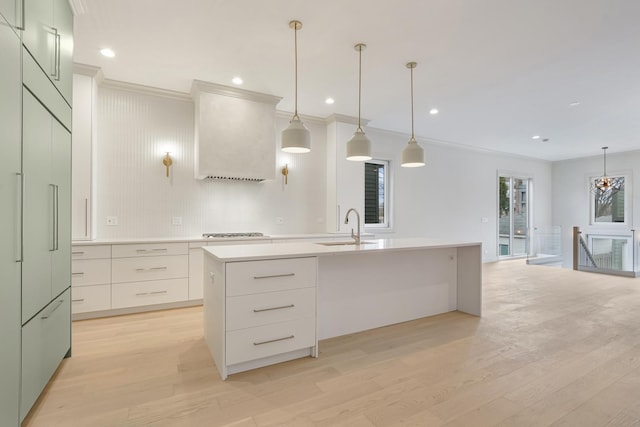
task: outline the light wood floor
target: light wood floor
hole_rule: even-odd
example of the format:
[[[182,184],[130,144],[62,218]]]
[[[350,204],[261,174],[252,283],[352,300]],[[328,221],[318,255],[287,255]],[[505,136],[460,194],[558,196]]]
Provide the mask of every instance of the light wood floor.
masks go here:
[[[529,265],[520,260],[484,265],[484,315],[482,319],[456,312],[320,342],[320,358],[307,358],[231,376],[225,383],[219,379],[203,340],[201,307],[76,322],[73,326],[73,358],[67,359],[25,423],[24,427],[167,426],[350,426],[640,426],[640,279],[630,279]]]

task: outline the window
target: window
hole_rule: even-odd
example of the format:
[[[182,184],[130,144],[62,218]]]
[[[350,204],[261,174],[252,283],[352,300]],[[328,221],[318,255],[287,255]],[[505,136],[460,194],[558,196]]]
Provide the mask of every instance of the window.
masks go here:
[[[364,183],[365,207],[365,226],[374,227],[389,227],[389,162],[384,160],[370,160],[365,163],[364,173],[365,175]]]
[[[611,178],[619,183],[615,190],[611,188],[604,190],[597,190],[595,184],[600,178],[591,178],[591,211],[592,214],[591,219],[592,224],[627,224],[627,204],[625,195],[627,191],[626,184],[628,181],[625,176],[613,176]]]

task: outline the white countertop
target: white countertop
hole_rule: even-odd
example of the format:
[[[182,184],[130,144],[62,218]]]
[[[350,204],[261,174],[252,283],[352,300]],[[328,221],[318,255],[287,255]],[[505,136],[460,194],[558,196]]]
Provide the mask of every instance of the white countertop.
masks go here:
[[[205,246],[203,250],[222,262],[244,261],[262,259],[287,258],[314,256],[325,256],[341,254],[355,254],[396,251],[402,251],[422,249],[435,249],[474,246],[481,245],[481,242],[452,241],[439,239],[417,238],[402,238],[398,239],[367,239],[362,241],[371,242],[359,245],[338,245],[326,246],[321,244],[301,242],[297,243],[265,244],[222,246]],[[346,243],[352,239],[344,239]]]
[[[203,238],[202,236],[186,237],[153,237],[121,238],[86,240],[76,240],[72,241],[72,245],[95,245],[118,244],[158,243],[163,242],[173,243],[188,242],[213,242],[246,241],[257,241],[264,240],[264,241],[293,239],[307,239],[333,237],[340,237],[349,238],[349,234],[345,233],[317,233],[313,234],[299,234],[277,235],[241,237],[225,238]],[[362,237],[373,236],[374,235],[362,233]]]

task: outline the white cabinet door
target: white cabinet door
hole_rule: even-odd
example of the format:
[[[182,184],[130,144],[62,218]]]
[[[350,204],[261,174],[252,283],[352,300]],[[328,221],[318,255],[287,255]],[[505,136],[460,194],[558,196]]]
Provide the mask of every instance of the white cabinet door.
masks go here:
[[[47,304],[52,299],[51,280],[51,253],[55,250],[54,221],[54,208],[55,188],[51,182],[51,146],[52,118],[48,111],[25,89],[23,95],[23,171],[24,175],[23,216],[23,247],[24,255],[22,285],[22,320],[23,324]]]
[[[75,74],[73,78],[73,94],[72,129],[73,133],[72,156],[73,160],[72,169],[72,239],[77,240],[89,240],[92,236],[92,225],[91,221],[92,211],[92,167],[93,145],[92,133],[93,119],[93,92],[94,82],[92,77]]]
[[[10,28],[3,24],[0,16],[0,52],[2,52],[2,71],[0,75],[0,134],[3,166],[0,170],[0,234],[0,309],[0,336],[2,340],[0,347],[0,426],[19,426],[20,350],[20,298],[21,264],[15,261],[20,260],[21,243],[20,239],[21,207],[21,142],[21,79],[20,40]],[[5,0],[0,5],[0,11],[5,14]]]

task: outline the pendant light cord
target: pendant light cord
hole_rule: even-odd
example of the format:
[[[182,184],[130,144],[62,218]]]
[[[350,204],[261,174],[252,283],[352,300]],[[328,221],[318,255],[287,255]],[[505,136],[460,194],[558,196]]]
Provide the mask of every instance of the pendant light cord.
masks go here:
[[[359,46],[359,78],[359,83],[358,112],[358,131],[362,132],[361,123],[361,68],[362,46]]]
[[[411,136],[411,140],[415,140],[414,133],[414,98],[413,91],[414,93],[413,86],[413,71],[414,67],[413,65],[410,69],[411,81],[411,128],[412,132]]]
[[[297,36],[298,26],[297,22],[294,26],[294,39],[295,53],[294,57],[295,63],[295,105],[294,120],[295,118],[299,119],[298,114],[298,55]]]

